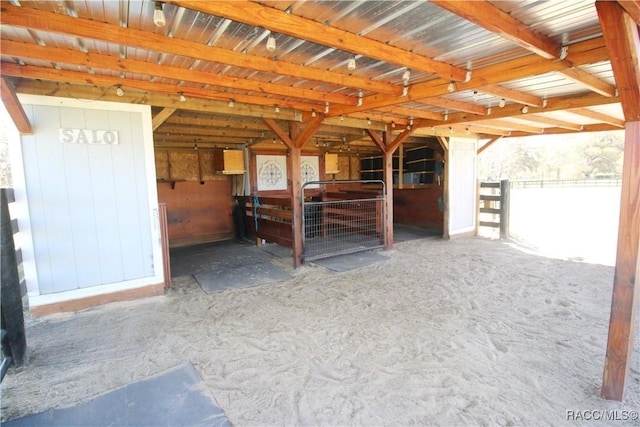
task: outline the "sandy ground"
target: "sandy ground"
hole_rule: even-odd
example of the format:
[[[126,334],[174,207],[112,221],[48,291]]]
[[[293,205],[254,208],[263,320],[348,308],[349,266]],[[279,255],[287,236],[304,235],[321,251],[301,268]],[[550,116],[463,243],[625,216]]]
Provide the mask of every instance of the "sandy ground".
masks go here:
[[[624,402],[605,401],[599,397],[608,324],[613,267],[540,257],[520,250],[513,243],[477,238],[451,240],[425,239],[396,244],[393,250],[380,253],[390,258],[373,266],[338,274],[311,264],[293,272],[288,259],[279,261],[295,278],[285,282],[206,296],[191,277],[178,278],[166,296],[109,305],[80,312],[28,320],[28,362],[22,368],[12,368],[2,384],[2,420],[74,404],[189,361],[196,367],[213,395],[234,425],[638,425],[637,411],[640,406],[640,344],[637,339]],[[619,421],[592,420],[611,416]]]

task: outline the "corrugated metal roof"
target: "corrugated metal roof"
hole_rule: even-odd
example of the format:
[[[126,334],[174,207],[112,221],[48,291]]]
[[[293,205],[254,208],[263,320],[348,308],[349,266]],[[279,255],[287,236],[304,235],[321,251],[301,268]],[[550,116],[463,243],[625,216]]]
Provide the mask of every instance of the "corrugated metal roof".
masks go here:
[[[403,86],[403,72],[411,69],[410,86],[442,81],[435,73],[416,70],[401,58],[376,59],[304,39],[304,33],[296,37],[270,30],[267,26],[255,26],[164,3],[167,25],[159,29],[153,23],[154,2],[149,0],[91,1],[24,1],[17,3],[27,12],[32,9],[109,24],[123,28],[169,37],[166,43],[172,39],[190,41],[205,48],[211,46],[256,59],[262,58],[328,73]],[[257,4],[361,36],[363,41],[371,40],[463,69],[474,71],[492,65],[533,55],[529,50],[503,37],[427,1],[407,0],[396,1],[340,0],[336,1],[264,1]],[[295,90],[303,89],[330,94],[341,94],[356,98],[394,97],[371,89],[362,89],[353,84],[340,84],[317,78],[305,78],[292,74],[232,65],[204,59],[191,52],[165,52],[157,48],[150,49],[124,39],[117,43],[103,40],[98,32],[95,37],[77,37],[43,29],[1,25],[0,34],[3,39],[61,49],[73,50],[194,70],[211,75],[211,84],[190,82],[187,75],[167,78],[128,72],[124,69],[107,69],[76,64],[53,64],[45,60],[2,55],[5,62],[31,65],[39,69],[55,66],[59,69],[95,73],[119,79],[158,82],[184,88],[204,89],[217,93],[214,99],[241,94],[263,97],[266,106],[281,101],[294,101],[320,112],[324,103],[296,96]],[[602,33],[593,0],[534,0],[528,1],[494,1],[490,3],[528,27],[562,45],[572,44],[601,37]],[[504,88],[543,98],[573,96],[590,92],[589,88],[554,71],[500,82]],[[383,108],[371,108],[371,114],[397,118],[406,122],[411,111],[454,115],[456,111],[416,100],[407,103],[399,94],[396,105],[403,113]],[[444,99],[497,110],[501,98],[482,91],[482,84],[476,87],[438,95]],[[250,81],[276,84],[291,88],[292,96],[276,95],[268,91],[254,92],[239,85],[235,88],[216,86],[216,75]],[[616,83],[608,60],[580,65],[579,69],[612,86]],[[622,117],[618,103],[592,108],[605,114]],[[275,36],[277,48],[273,53],[266,49],[266,40],[271,35]],[[354,56],[356,60],[356,70],[347,70],[347,63]],[[567,113],[567,118],[581,124],[586,119]],[[353,116],[366,115],[366,110]],[[507,100],[507,108],[515,102]]]

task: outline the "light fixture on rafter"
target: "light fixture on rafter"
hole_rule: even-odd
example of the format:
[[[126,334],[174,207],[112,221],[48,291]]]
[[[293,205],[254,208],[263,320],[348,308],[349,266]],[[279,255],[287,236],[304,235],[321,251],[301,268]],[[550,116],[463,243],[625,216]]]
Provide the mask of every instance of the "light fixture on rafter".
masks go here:
[[[317,115],[316,111],[317,110],[313,109],[312,110],[311,116],[315,118]]]
[[[356,69],[356,61],[355,56],[353,56],[348,60],[347,65],[348,70],[352,71]]]
[[[273,34],[274,33],[270,33],[268,37],[266,45],[266,49],[270,52],[274,52],[276,49],[276,40]]]
[[[547,107],[548,103],[547,97],[545,96],[542,101],[542,107],[545,108]]]
[[[276,104],[274,109],[275,113],[279,113],[280,111],[280,109],[278,105],[277,106]]]
[[[363,98],[363,92],[362,90],[358,90],[358,98],[357,105],[358,107],[362,106]]]
[[[479,95],[477,91],[474,91],[473,94],[472,98],[474,101],[478,101],[479,97]]]
[[[503,97],[499,102],[499,106],[500,108],[504,108],[506,104],[506,101]]]
[[[402,76],[403,83],[405,86],[408,85],[411,75],[410,69],[408,67],[404,72]]]
[[[118,85],[117,83],[116,88],[116,94],[119,98],[120,97],[124,96],[124,92],[119,83]]]
[[[186,102],[186,98],[183,93],[184,92],[179,92],[179,98],[180,102]]]
[[[324,112],[325,114],[329,113],[329,102],[325,102],[325,108]]]
[[[228,105],[229,108],[234,108],[235,103],[234,100],[235,99],[230,99]]]
[[[522,107],[521,112],[524,114],[528,113],[528,109],[529,110],[527,105],[526,105]]]
[[[446,110],[443,119],[444,117],[444,121],[448,121],[449,119],[449,115],[448,110]]]
[[[451,93],[455,91],[456,87],[455,82],[452,81],[448,84],[447,89],[449,93]]]
[[[159,1],[155,1],[153,19],[154,25],[157,27],[164,27],[166,24],[166,19],[163,8],[163,3]]]

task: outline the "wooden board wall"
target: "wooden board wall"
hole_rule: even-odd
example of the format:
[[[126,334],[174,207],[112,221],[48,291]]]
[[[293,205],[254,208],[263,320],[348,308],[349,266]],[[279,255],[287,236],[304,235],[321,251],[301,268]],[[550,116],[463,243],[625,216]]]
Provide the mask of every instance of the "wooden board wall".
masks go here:
[[[443,194],[441,186],[436,185],[425,185],[424,187],[412,189],[394,189],[393,193],[394,201],[394,222],[396,223],[409,225],[436,230],[443,230],[444,214],[439,210],[438,199]]]
[[[216,180],[206,181],[203,185],[196,181],[177,182],[172,190],[171,182],[158,182],[158,200],[167,204],[168,231],[170,246],[173,247],[228,239],[233,237],[233,225],[232,216],[233,200],[231,194],[231,177],[223,176]]]

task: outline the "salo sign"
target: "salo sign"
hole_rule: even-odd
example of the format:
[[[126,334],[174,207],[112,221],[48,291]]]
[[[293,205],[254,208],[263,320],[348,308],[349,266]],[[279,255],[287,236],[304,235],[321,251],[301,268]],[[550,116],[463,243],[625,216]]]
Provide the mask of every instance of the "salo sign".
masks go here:
[[[76,129],[72,128],[61,128],[59,131],[59,138],[61,143],[76,144],[105,145],[118,145],[119,143],[117,131],[105,130]]]

